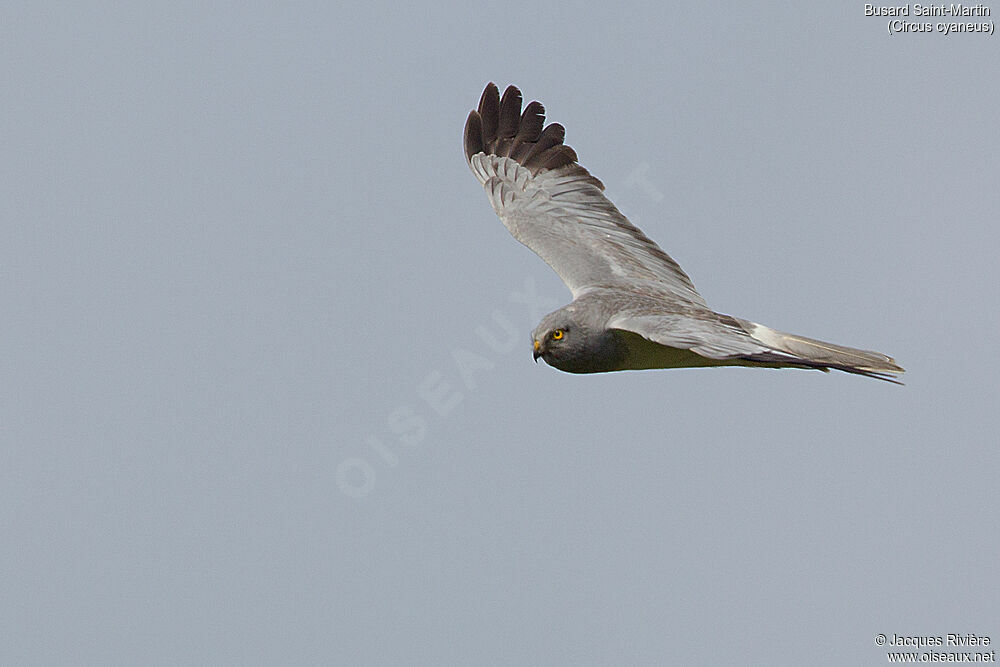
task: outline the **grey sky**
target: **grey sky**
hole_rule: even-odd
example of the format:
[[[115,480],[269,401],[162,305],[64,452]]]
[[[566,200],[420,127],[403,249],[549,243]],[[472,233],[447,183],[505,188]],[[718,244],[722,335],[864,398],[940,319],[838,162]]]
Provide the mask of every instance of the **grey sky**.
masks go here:
[[[558,9],[548,4],[259,8],[181,3],[151,7],[20,4],[0,9],[2,179],[0,265],[0,439],[0,663],[628,664],[882,664],[887,658],[875,635],[974,633],[1000,641],[998,391],[998,41],[990,35],[887,34],[885,18],[864,17],[863,3],[609,4]],[[715,368],[573,377],[531,362],[530,332],[540,315],[570,300],[555,274],[504,230],[462,157],[462,123],[490,79],[540,101],[619,208],[681,264],[713,308],[789,331],[892,354],[907,370],[904,387],[833,373]]]

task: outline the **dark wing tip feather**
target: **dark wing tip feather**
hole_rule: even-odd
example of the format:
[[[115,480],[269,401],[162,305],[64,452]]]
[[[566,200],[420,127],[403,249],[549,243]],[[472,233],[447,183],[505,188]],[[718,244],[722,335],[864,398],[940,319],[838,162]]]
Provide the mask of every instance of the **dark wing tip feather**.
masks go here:
[[[517,132],[521,115],[522,97],[521,92],[515,86],[511,85],[505,91],[501,100],[500,105],[498,128],[498,138],[503,139],[512,139]]]
[[[496,138],[498,126],[500,101],[499,91],[497,87],[494,83],[490,82],[485,89],[481,97],[478,110],[482,125],[482,141],[484,148],[488,148]]]
[[[542,104],[534,100],[526,106],[521,116],[516,137],[517,140],[527,142],[533,142],[538,140],[542,132],[545,118],[545,110]]]
[[[486,87],[481,97],[478,110],[470,113],[465,130],[465,148],[467,159],[480,152],[512,158],[536,175],[541,171],[572,167],[572,171],[602,190],[605,186],[577,162],[577,156],[574,150],[564,144],[565,128],[556,122],[544,127],[545,109],[537,100],[529,103],[522,113],[521,108],[523,100],[520,90],[512,85],[507,87],[501,99],[497,86],[491,82]],[[478,129],[478,141],[475,136]]]
[[[470,111],[466,124],[464,135],[464,146],[467,159],[471,161],[472,156],[484,150],[482,139],[482,122],[479,114],[476,110]]]
[[[571,147],[564,144],[560,144],[545,151],[537,156],[538,167],[541,169],[554,169],[574,163],[577,159],[577,155]]]
[[[522,113],[517,131],[507,155],[515,160],[520,161],[526,156],[539,139],[542,133],[544,122],[544,107],[536,100],[527,105]]]

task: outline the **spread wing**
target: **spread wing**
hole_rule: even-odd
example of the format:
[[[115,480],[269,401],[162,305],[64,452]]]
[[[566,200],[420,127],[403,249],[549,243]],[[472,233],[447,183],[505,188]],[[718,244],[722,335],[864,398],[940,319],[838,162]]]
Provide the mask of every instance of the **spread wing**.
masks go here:
[[[539,102],[531,102],[521,112],[522,96],[517,87],[509,86],[501,99],[497,87],[491,82],[483,93],[478,109],[470,112],[465,129],[465,153],[473,173],[484,186],[493,208],[513,236],[551,265],[576,298],[590,287],[622,286],[628,289],[661,293],[668,298],[708,308],[691,281],[677,263],[625,217],[603,194],[604,185],[577,162],[576,151],[563,143],[565,131],[558,123],[544,127],[544,108]]]

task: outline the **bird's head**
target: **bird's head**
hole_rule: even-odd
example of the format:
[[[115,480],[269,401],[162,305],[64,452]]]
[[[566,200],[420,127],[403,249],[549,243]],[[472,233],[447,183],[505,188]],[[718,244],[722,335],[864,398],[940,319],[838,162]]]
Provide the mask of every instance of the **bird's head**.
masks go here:
[[[619,368],[625,352],[613,331],[594,327],[587,323],[573,310],[574,306],[570,305],[544,317],[532,334],[533,355],[536,362],[540,356],[547,364],[565,372],[580,373],[603,372]]]

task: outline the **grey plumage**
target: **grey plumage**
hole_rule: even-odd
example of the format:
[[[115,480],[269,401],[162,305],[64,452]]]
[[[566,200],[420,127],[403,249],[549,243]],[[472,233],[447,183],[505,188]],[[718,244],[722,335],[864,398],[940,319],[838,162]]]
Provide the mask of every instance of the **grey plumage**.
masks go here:
[[[782,332],[742,319],[717,313],[710,309],[680,266],[622,214],[603,194],[604,185],[577,162],[576,151],[564,144],[565,130],[559,123],[544,126],[544,107],[533,101],[521,112],[522,96],[517,88],[509,85],[501,99],[497,86],[488,84],[477,108],[469,113],[464,136],[465,157],[500,219],[516,239],[534,251],[558,273],[573,295],[575,301],[543,318],[533,334],[536,361],[539,356],[557,369],[576,373],[709,366],[834,369],[894,382],[892,375],[904,372],[891,358],[880,353],[855,349]]]

